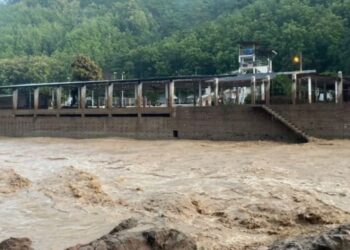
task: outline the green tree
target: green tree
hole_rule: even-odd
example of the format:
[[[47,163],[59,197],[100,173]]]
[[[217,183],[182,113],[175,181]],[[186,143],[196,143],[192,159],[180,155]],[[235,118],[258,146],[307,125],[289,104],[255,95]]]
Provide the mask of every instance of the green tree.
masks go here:
[[[37,56],[35,57],[19,57],[12,59],[4,59],[0,60],[0,81],[1,85],[21,84],[42,82],[63,81],[69,73],[63,62],[46,56]]]
[[[102,79],[102,71],[100,67],[88,57],[82,55],[78,55],[75,59],[73,63],[71,64],[72,70],[72,79],[78,81],[87,81],[98,80]]]

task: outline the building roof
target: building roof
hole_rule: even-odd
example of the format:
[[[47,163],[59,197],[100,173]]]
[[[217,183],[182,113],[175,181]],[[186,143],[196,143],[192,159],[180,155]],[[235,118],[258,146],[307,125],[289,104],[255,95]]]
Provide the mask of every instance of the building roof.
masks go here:
[[[243,74],[231,77],[225,77],[220,79],[220,82],[250,82],[253,76],[255,76],[256,80],[262,80],[267,79],[268,76],[270,76],[272,80],[274,77],[275,79],[276,73],[259,73],[257,74]]]
[[[171,81],[181,82],[196,81],[205,81],[216,78],[220,78],[225,77],[234,76],[237,74],[231,75],[233,74],[226,74],[224,75],[199,75],[177,76],[158,77],[150,78],[131,79],[119,80],[112,80],[90,81],[85,81],[63,82],[39,83],[32,83],[20,84],[14,85],[0,86],[0,89],[10,89],[25,88],[48,87],[69,86],[96,85],[96,84],[103,85],[107,85],[112,83],[115,84],[129,84],[142,82],[143,83],[147,83],[149,82],[154,83],[156,82],[161,83],[165,83]]]

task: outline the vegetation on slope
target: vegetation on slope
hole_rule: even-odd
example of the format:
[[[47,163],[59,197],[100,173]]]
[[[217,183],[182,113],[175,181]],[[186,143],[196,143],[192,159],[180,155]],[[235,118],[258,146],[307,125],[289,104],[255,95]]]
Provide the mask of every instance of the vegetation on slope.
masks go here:
[[[306,68],[315,68],[319,71],[338,71],[350,72],[350,22],[348,16],[350,12],[350,0],[190,0],[23,0],[9,0],[0,5],[0,84],[46,81],[63,81],[72,76],[70,66],[76,55],[82,54],[89,57],[102,67],[106,78],[114,72],[126,72],[127,77],[143,77],[163,75],[190,74],[208,74],[229,72],[238,68],[237,57],[237,42],[241,40],[259,40],[267,47],[274,49],[280,53],[274,60],[275,70],[292,70],[291,56],[300,51],[304,54],[304,63]]]

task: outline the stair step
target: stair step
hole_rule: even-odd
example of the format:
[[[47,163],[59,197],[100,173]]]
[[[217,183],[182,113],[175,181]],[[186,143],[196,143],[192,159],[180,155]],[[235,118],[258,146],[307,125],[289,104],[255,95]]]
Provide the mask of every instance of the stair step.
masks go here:
[[[298,127],[298,126],[293,123],[289,121],[281,115],[275,111],[271,109],[271,108],[264,105],[261,107],[267,112],[284,124],[297,134],[302,137],[307,141],[310,141],[310,139],[307,133],[306,133],[299,128]]]

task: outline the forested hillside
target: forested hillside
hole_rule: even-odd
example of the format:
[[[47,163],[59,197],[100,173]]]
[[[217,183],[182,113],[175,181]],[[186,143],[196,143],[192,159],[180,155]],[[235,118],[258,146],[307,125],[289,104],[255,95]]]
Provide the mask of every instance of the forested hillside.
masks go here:
[[[274,60],[275,70],[289,70],[293,68],[290,57],[299,51],[303,52],[306,67],[315,68],[319,71],[331,71],[342,70],[350,74],[350,0],[79,0],[8,0],[0,4],[0,84],[48,81],[63,81],[72,76],[70,66],[75,56],[79,54],[88,56],[101,66],[105,74],[125,71],[128,77],[141,77],[182,74],[203,74],[224,73],[237,69],[237,42],[241,40],[256,40],[280,53]]]

